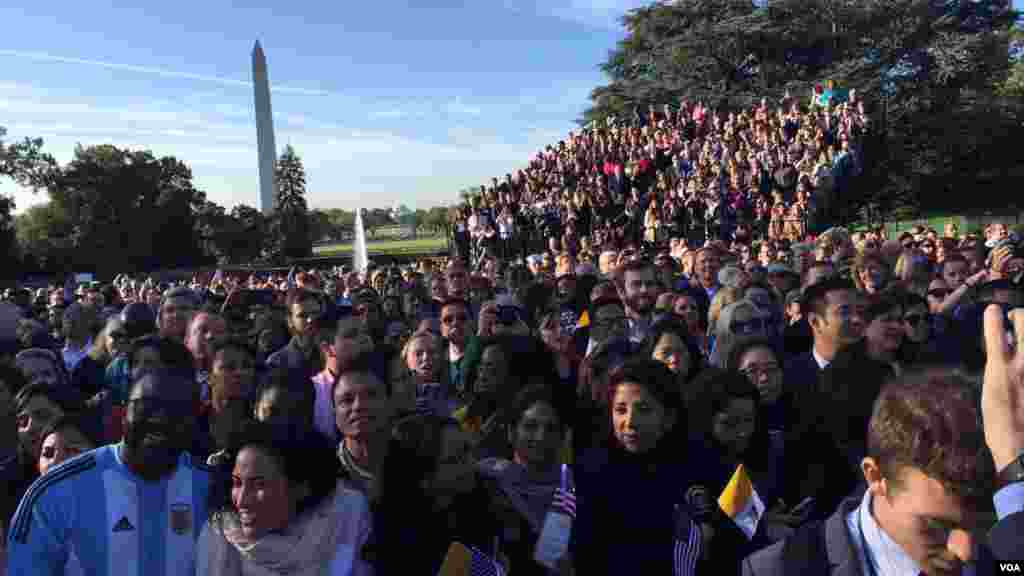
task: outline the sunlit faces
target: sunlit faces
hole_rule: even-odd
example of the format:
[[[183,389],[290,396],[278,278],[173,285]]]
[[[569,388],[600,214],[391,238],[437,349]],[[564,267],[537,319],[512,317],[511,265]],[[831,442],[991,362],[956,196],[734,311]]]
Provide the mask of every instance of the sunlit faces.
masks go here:
[[[254,540],[272,531],[284,529],[290,520],[296,498],[278,460],[272,457],[261,447],[249,446],[242,449],[237,455],[232,472],[231,497],[232,504],[237,512],[243,535],[248,539]]]
[[[639,270],[629,270],[625,272],[623,279],[625,290],[625,303],[628,310],[639,315],[646,315],[650,314],[654,304],[658,286],[653,267],[646,267]]]
[[[168,337],[175,338],[181,341],[185,336],[188,325],[195,310],[193,303],[186,297],[175,297],[166,299],[161,306],[158,317],[160,330],[161,335]]]
[[[622,448],[631,453],[644,453],[652,450],[675,423],[675,414],[670,411],[640,383],[624,382],[616,386],[611,404],[613,435]]]
[[[482,394],[496,394],[504,384],[508,374],[508,360],[500,346],[494,345],[483,350],[477,372],[475,386],[475,392]]]
[[[322,307],[319,301],[314,298],[310,298],[297,302],[293,303],[289,310],[288,321],[289,328],[292,334],[302,339],[306,342],[311,342],[315,335],[316,327],[316,321],[322,311]]]
[[[975,543],[972,534],[976,529],[976,514],[972,505],[948,490],[937,480],[927,476],[917,468],[902,467],[897,471],[897,478],[882,478],[873,459],[867,458],[862,465],[872,496],[871,514],[888,536],[899,545],[902,550],[915,561],[922,571],[930,576],[952,576],[961,574],[963,564],[974,560]]]
[[[425,335],[421,335],[416,337],[408,343],[405,360],[407,369],[414,373],[418,382],[422,383],[426,383],[435,381],[435,365],[436,347],[432,337]]]
[[[467,325],[469,317],[466,307],[459,304],[452,304],[442,307],[440,319],[442,335],[450,342],[460,344],[464,343],[467,336]]]
[[[322,351],[334,354],[338,371],[343,371],[358,357],[371,351],[374,347],[374,343],[364,323],[358,317],[351,316],[338,320],[332,351],[328,348]]]
[[[742,354],[739,360],[738,369],[758,389],[762,402],[769,405],[773,404],[779,400],[783,391],[783,373],[777,357],[773,351],[767,348],[758,346],[751,348]]]
[[[512,446],[515,461],[528,468],[542,469],[549,468],[557,463],[558,454],[562,439],[562,429],[555,409],[545,402],[537,402],[524,411],[510,431],[510,442]]]
[[[724,409],[714,414],[712,421],[712,433],[716,441],[722,446],[734,457],[739,457],[744,453],[749,445],[755,430],[756,422],[756,408],[755,401],[751,398],[730,398]]]
[[[335,417],[337,426],[343,437],[365,438],[386,428],[388,424],[390,407],[384,384],[371,372],[348,372],[339,376],[334,391]]]
[[[43,394],[34,394],[17,413],[16,418],[19,440],[24,448],[28,450],[30,454],[38,454],[42,444],[41,431],[64,415],[64,410],[58,405]]]
[[[882,351],[888,354],[896,352],[902,344],[905,334],[902,306],[897,306],[875,317],[866,327],[865,334],[868,341]]]
[[[213,315],[201,312],[192,317],[186,340],[186,344],[196,360],[204,363],[209,360],[211,351],[210,346],[213,340],[223,337],[227,331],[226,321],[218,315]]]
[[[215,411],[220,412],[227,403],[233,399],[244,398],[253,385],[255,376],[255,360],[247,350],[236,347],[225,347],[217,352],[213,359],[211,373],[209,379],[211,390],[211,400]]]
[[[661,335],[652,352],[652,359],[656,360],[664,364],[675,374],[688,374],[692,360],[688,349],[682,338],[677,334],[670,332],[666,332]]]
[[[57,386],[60,380],[58,368],[53,361],[41,355],[26,356],[18,361],[18,367],[29,384],[42,384],[52,388]]]
[[[38,463],[39,474],[43,475],[51,468],[68,459],[93,449],[94,445],[80,431],[73,427],[64,427],[49,434],[44,438],[40,452]]]

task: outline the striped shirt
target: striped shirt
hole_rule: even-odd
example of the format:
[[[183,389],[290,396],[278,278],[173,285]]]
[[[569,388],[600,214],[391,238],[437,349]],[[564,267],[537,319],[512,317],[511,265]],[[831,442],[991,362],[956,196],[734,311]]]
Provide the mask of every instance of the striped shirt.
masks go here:
[[[195,574],[195,540],[207,519],[207,497],[210,479],[207,469],[194,464],[187,453],[182,454],[173,473],[157,482],[145,482],[130,471],[120,459],[118,445],[107,445],[65,462],[36,481],[23,498],[12,522],[8,539],[8,572],[10,576],[47,576],[68,575],[111,576],[182,576]]]
[[[697,563],[703,551],[703,538],[701,529],[681,507],[676,506],[676,531],[673,549],[673,576],[692,576],[696,575]]]

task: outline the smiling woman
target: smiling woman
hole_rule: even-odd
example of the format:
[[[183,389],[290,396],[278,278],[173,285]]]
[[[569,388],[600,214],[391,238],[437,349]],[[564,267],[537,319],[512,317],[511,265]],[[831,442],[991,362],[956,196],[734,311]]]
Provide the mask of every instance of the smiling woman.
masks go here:
[[[229,485],[222,493],[230,495],[230,502],[211,502],[211,509],[216,509],[200,537],[197,574],[204,576],[229,576],[267,572],[295,574],[361,575],[371,573],[358,554],[369,537],[370,525],[367,500],[361,493],[347,488],[337,480],[337,462],[328,446],[320,449],[297,441],[277,428],[260,423],[251,423],[230,440],[231,470]],[[325,469],[333,463],[335,470]]]

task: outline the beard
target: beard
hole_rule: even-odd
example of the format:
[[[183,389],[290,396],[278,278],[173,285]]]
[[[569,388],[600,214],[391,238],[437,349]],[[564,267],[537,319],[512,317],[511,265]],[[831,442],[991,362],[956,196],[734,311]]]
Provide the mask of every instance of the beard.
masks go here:
[[[642,315],[649,315],[653,307],[653,299],[645,295],[635,295],[627,297],[627,306],[631,309]]]
[[[178,458],[184,450],[183,445],[192,438],[185,439],[178,434],[168,433],[168,437],[159,442],[152,441],[147,437],[152,428],[143,424],[126,427],[124,438],[124,459],[132,471],[144,479],[149,480],[156,480],[166,475],[176,467]]]

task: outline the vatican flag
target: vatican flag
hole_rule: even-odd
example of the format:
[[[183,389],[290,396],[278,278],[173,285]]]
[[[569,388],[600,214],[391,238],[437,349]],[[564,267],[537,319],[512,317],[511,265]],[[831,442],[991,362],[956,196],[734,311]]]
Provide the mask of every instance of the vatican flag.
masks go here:
[[[719,497],[718,502],[721,509],[741,529],[748,539],[753,539],[758,523],[765,511],[765,506],[753,486],[753,485],[742,463],[737,468]]]
[[[580,316],[576,326],[577,329],[586,327],[590,325],[589,313],[585,309]]]

